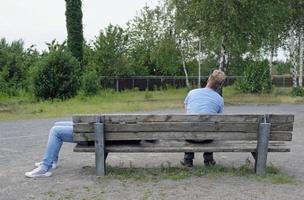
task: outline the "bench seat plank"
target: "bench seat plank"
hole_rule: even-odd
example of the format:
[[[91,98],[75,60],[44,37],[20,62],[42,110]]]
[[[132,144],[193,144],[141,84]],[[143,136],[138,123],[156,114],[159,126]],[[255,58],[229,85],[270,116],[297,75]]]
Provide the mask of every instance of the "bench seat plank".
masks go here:
[[[185,132],[160,132],[108,132],[105,136],[105,140],[109,141],[130,140],[142,140],[173,139],[181,139],[196,140],[194,139],[203,140],[211,139],[215,140],[217,139],[220,140],[257,140],[257,132],[246,133],[244,132]],[[276,131],[272,131],[270,134],[270,141],[292,141],[292,132]],[[95,133],[91,132],[92,133],[80,133],[74,132],[74,141],[95,141]]]
[[[198,152],[256,152],[257,142],[255,141],[240,141],[242,142],[236,141],[214,141],[210,143],[203,144],[197,143],[192,143],[181,141],[161,141],[161,140],[154,143],[142,141],[142,142],[135,144],[128,144],[124,143],[118,144],[106,144],[106,151],[111,152],[124,152],[128,153],[135,152],[185,152],[189,151]],[[270,152],[290,152],[289,146],[284,142],[270,142],[268,150]],[[90,146],[82,145],[77,144],[73,151],[78,152],[95,152],[94,146]]]
[[[210,131],[218,132],[225,131],[229,131],[256,132],[258,129],[259,123],[221,123],[199,122],[166,122],[164,123],[150,123],[124,124],[105,124],[105,131],[108,132],[152,132],[156,131],[163,132],[177,132],[182,130],[186,130],[191,132]],[[94,124],[82,123],[74,124],[74,132],[94,132]]]
[[[219,115],[217,114],[209,114],[205,115],[193,114],[159,114],[155,115],[151,114],[123,114],[125,115],[117,114],[109,114],[105,116],[105,123],[118,123],[122,122],[126,123],[139,122],[183,122],[187,121],[198,122],[202,122],[206,121],[211,122],[259,122],[259,119],[264,115],[258,114],[233,114],[228,117],[224,114]],[[285,123],[294,122],[294,115],[290,114],[270,114],[269,117],[269,123]]]

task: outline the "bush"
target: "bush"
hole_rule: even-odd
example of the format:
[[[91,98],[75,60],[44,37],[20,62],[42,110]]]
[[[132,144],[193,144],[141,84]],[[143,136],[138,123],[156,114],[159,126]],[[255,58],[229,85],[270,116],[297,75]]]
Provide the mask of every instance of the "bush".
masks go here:
[[[300,87],[293,87],[291,93],[292,96],[299,96],[303,97],[304,95],[304,88]]]
[[[85,94],[90,95],[96,94],[98,91],[100,87],[100,81],[99,76],[98,76],[96,71],[89,71],[83,75],[82,80],[82,90],[83,90]]]
[[[66,99],[74,96],[77,92],[79,85],[79,81],[78,77],[80,66],[79,62],[72,56],[70,52],[66,50],[63,46],[58,45],[50,48],[49,52],[44,54],[41,60],[36,68],[33,79],[33,87],[35,96],[42,99],[52,99],[56,98],[61,99]]]
[[[253,62],[248,65],[245,70],[243,74],[243,78],[240,80],[236,82],[236,88],[241,91],[247,93],[263,93],[263,92],[267,93],[271,92],[272,87],[271,82],[271,77],[269,72],[268,63],[267,61],[260,61],[258,62]]]

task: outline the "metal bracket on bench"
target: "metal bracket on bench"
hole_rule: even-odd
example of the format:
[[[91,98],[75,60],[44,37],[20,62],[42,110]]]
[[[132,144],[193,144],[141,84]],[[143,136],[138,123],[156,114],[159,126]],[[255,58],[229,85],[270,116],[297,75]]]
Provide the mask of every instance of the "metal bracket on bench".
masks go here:
[[[257,176],[258,175],[265,175],[266,173],[266,167],[268,150],[269,138],[270,137],[271,125],[269,122],[269,115],[264,115],[259,125],[258,135],[256,161],[255,168]]]

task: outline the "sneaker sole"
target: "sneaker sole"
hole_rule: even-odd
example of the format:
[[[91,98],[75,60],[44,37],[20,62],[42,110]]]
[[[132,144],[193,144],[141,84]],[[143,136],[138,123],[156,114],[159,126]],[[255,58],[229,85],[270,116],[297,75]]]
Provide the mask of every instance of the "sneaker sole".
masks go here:
[[[53,174],[50,172],[46,172],[45,174],[41,175],[31,175],[31,174],[27,172],[26,174],[25,172],[25,176],[29,178],[45,177],[49,177]]]

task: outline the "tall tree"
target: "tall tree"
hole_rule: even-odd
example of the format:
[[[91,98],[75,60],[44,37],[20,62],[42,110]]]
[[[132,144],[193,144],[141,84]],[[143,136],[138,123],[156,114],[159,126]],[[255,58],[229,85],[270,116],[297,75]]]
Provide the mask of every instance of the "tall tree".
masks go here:
[[[127,58],[126,51],[128,36],[122,28],[118,26],[114,26],[110,24],[110,25],[100,32],[100,33],[93,45],[94,63],[97,68],[98,74],[102,76],[123,76],[134,75],[134,70],[130,68],[129,62]]]
[[[130,58],[131,58],[133,67],[136,68],[136,74],[141,73],[142,76],[147,74],[152,75],[160,75],[156,68],[156,63],[152,59],[152,53],[157,44],[160,40],[162,32],[161,25],[161,10],[159,6],[154,9],[152,9],[147,6],[145,6],[141,11],[139,15],[135,16],[133,19],[128,22],[128,26],[127,31],[129,38],[128,50]]]
[[[83,33],[82,16],[83,18],[82,9],[82,1],[80,0],[65,0],[66,2],[66,13],[65,11],[66,19],[66,24],[68,37],[67,42],[68,47],[74,57],[81,63],[82,63],[83,59],[83,43],[84,39],[83,37]]]
[[[250,1],[244,0],[240,1],[230,0],[218,0],[214,1],[206,0],[169,0],[176,8],[176,16],[177,24],[184,29],[191,31],[195,36],[201,38],[204,44],[210,53],[217,55],[219,62],[219,68],[226,69],[229,64],[229,59],[233,57],[241,57],[248,52],[254,55],[259,54],[261,49],[266,44],[265,39],[269,41],[269,31],[271,30],[272,36],[276,34],[278,35],[278,31],[274,31],[275,28],[280,28],[274,20],[275,16],[277,21],[280,21],[280,14],[284,16],[284,13],[278,12],[283,6],[279,5],[270,11],[269,9],[277,3],[277,1]],[[274,15],[274,11],[279,13]]]
[[[303,50],[304,46],[303,42],[304,28],[304,3],[303,1],[293,0],[284,0],[288,2],[289,15],[288,16],[288,22],[287,27],[288,25],[289,42],[290,56],[292,65],[291,72],[293,79],[293,86],[295,87],[299,86],[302,87],[303,71]],[[297,80],[297,75],[299,75],[299,80]]]

